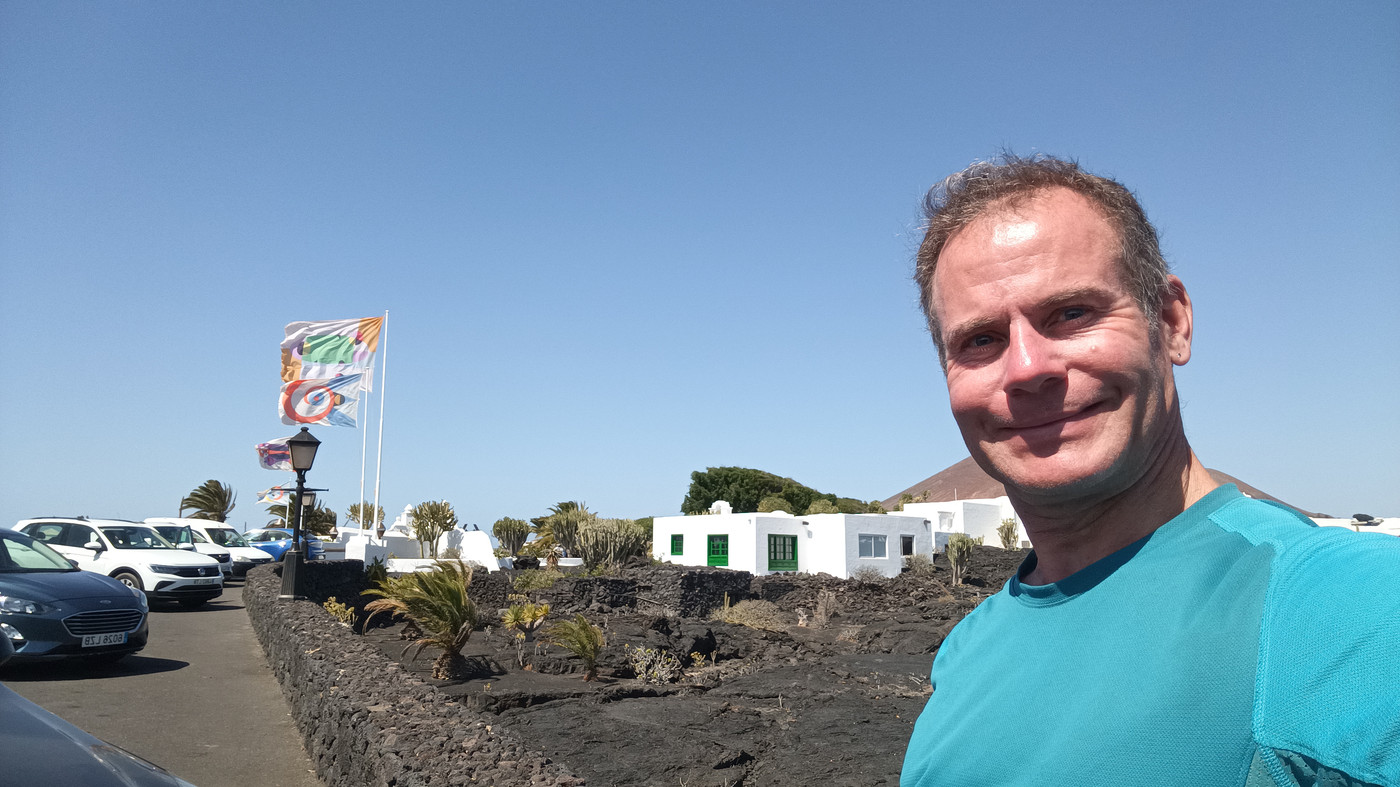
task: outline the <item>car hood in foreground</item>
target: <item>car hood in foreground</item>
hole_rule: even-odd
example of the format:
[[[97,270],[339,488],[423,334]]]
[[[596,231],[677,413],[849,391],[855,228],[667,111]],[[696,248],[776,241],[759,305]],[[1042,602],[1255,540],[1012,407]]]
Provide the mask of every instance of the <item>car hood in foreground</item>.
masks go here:
[[[17,596],[38,602],[49,602],[72,599],[101,598],[126,599],[132,607],[139,606],[136,597],[124,585],[104,575],[88,571],[76,570],[71,572],[0,572],[0,593]]]
[[[6,731],[0,738],[0,762],[4,762],[4,783],[16,787],[35,787],[55,785],[82,785],[86,787],[192,787],[161,768],[90,735],[6,688],[0,685],[0,728]]]

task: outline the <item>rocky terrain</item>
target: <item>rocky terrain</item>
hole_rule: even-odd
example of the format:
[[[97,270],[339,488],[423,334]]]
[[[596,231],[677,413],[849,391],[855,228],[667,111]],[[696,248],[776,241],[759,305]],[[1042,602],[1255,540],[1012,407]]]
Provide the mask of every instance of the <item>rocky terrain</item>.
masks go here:
[[[488,729],[494,727],[593,785],[754,786],[791,787],[897,784],[905,743],[930,691],[927,677],[933,654],[954,624],[1006,581],[1026,554],[979,546],[965,585],[952,586],[949,568],[940,555],[929,570],[871,582],[796,575],[752,577],[741,572],[708,571],[732,587],[727,623],[723,606],[707,611],[650,599],[681,581],[682,569],[652,566],[629,570],[611,580],[562,578],[549,588],[517,594],[511,571],[478,576],[471,587],[486,626],[467,645],[472,677],[453,681],[431,680],[433,649],[414,657],[402,635],[403,622],[375,624],[362,634],[386,659],[487,720]],[[584,682],[580,661],[541,636],[523,646],[499,624],[501,610],[522,598],[551,604],[550,621],[580,613],[604,629],[607,642],[596,681]],[[637,678],[637,652],[671,655],[669,681]]]

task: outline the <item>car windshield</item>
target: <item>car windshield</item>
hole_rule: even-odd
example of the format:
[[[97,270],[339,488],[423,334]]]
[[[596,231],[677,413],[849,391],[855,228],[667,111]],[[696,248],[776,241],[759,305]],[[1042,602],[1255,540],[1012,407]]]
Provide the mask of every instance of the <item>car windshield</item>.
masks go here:
[[[180,526],[155,526],[158,533],[168,541],[175,545],[188,544],[192,543],[191,538],[191,531],[188,527]]]
[[[43,543],[18,533],[0,532],[0,573],[35,572],[69,572],[78,570],[58,553]]]
[[[208,528],[207,531],[210,539],[217,545],[227,547],[235,546],[244,547],[248,546],[248,541],[244,536],[231,528]]]
[[[102,532],[116,549],[175,549],[177,548],[152,528],[136,526],[110,526],[101,528]]]

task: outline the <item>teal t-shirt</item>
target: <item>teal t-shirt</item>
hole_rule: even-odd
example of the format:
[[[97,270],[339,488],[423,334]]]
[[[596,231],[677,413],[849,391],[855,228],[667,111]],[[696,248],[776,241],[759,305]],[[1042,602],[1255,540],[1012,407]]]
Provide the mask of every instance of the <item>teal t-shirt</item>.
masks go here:
[[[1034,567],[1034,553],[1000,592],[984,602],[955,628],[935,655],[931,675],[934,692],[915,726],[906,754],[900,787],[1019,785],[1133,786],[1192,785],[1400,785],[1400,538],[1317,526],[1287,508],[1247,498],[1231,484],[1217,489],[1152,534],[1057,583],[1035,587],[1018,581]]]

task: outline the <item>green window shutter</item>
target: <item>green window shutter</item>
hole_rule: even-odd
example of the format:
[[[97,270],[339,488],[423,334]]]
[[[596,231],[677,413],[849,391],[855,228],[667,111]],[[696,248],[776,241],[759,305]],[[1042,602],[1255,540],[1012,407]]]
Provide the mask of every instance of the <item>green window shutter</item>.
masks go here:
[[[797,548],[797,537],[784,535],[768,535],[768,571],[798,571]]]
[[[708,556],[707,565],[714,567],[725,567],[729,566],[728,553],[728,535],[712,535],[708,535]]]
[[[683,534],[673,534],[671,537],[671,547],[670,551],[671,555],[683,555]]]

